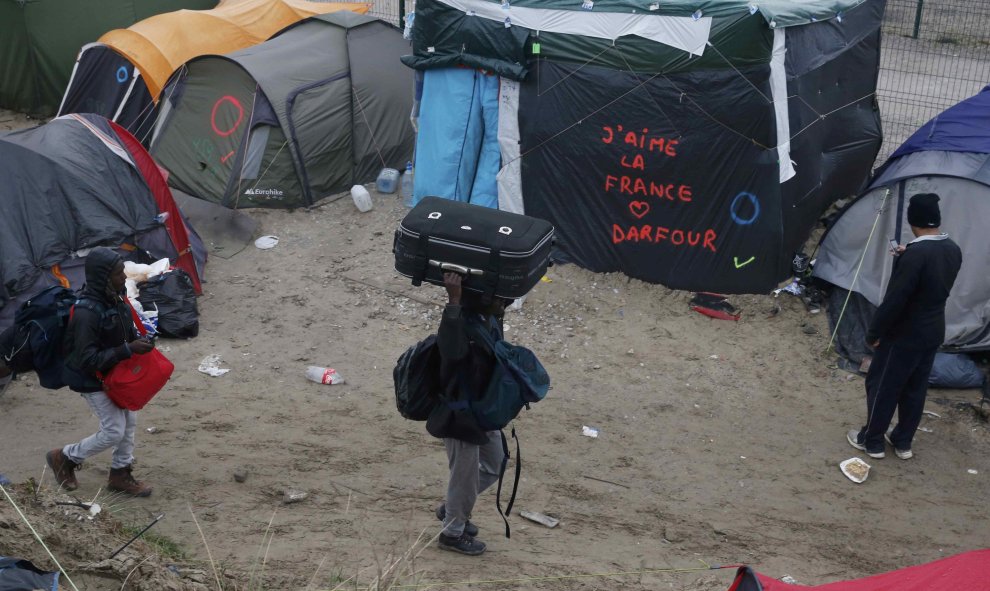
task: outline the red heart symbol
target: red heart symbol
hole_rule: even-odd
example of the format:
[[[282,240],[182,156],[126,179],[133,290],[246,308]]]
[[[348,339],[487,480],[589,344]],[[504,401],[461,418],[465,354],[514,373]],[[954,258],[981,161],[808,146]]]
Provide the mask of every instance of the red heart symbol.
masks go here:
[[[629,203],[629,208],[632,214],[639,219],[641,219],[650,212],[650,204],[644,201],[633,201]]]

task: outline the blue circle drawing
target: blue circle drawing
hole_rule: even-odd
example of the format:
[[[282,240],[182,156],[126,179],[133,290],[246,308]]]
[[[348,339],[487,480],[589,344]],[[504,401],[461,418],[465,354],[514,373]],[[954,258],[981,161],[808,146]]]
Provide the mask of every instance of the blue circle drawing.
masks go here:
[[[116,79],[118,83],[123,83],[127,81],[129,73],[126,66],[120,66],[116,72]]]
[[[760,204],[758,199],[754,194],[746,192],[740,192],[734,199],[730,208],[730,213],[734,222],[740,225],[747,225],[751,224],[757,220],[760,214]],[[740,202],[744,197],[748,199],[754,210],[752,214],[749,218],[741,218],[736,211]]]

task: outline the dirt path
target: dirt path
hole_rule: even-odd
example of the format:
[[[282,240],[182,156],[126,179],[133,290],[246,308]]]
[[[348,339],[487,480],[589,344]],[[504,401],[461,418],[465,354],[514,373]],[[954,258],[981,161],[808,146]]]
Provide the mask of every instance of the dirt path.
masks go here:
[[[990,486],[990,431],[956,403],[978,401],[978,392],[932,391],[928,406],[942,418],[926,418],[913,461],[878,460],[864,486],[844,479],[836,464],[854,455],[843,433],[863,421],[863,380],[832,368],[833,359],[819,355],[827,343],[825,314],[811,315],[790,295],[732,297],[744,315],[738,323],[708,319],[688,309],[689,294],[563,265],[552,269],[519,312],[509,312],[507,338],[536,350],[554,379],[550,396],[517,419],[524,464],[517,507],[551,514],[562,521],[553,531],[514,517],[512,540],[503,538],[492,494],[481,498],[474,516],[491,551],[479,560],[426,549],[416,563],[423,581],[478,580],[629,571],[746,562],[777,578],[787,574],[806,584],[863,576],[990,545],[985,508]],[[413,288],[391,270],[391,233],[404,212],[394,196],[375,196],[375,210],[362,216],[346,199],[307,212],[253,211],[265,234],[280,236],[278,247],[264,252],[251,246],[229,260],[212,258],[201,303],[201,335],[193,340],[161,343],[178,368],[170,386],[140,415],[137,474],[157,486],[153,496],[116,509],[126,523],[143,524],[162,511],[167,516],[157,528],[199,560],[206,557],[187,507],[195,508],[215,557],[244,573],[254,566],[263,534],[276,508],[265,578],[272,590],[306,585],[325,556],[317,582],[325,587],[357,573],[366,581],[388,548],[403,551],[420,532],[437,533],[432,510],[441,499],[446,479],[443,445],[395,412],[390,370],[403,349],[435,329],[442,300],[439,287]],[[81,398],[67,391],[47,392],[25,377],[0,397],[0,470],[16,481],[41,476],[45,450],[89,434],[95,425]],[[517,588],[566,589],[726,589],[731,570],[524,583]],[[104,483],[108,457],[98,457],[81,470],[81,496],[93,495]],[[310,363],[335,367],[349,382],[340,386],[312,385],[301,374]],[[200,359],[217,352],[231,372],[216,379],[195,371]],[[302,503],[281,505],[282,491],[287,485],[310,493]],[[582,436],[583,424],[601,429],[597,440]],[[250,474],[239,484],[231,474],[244,466]]]

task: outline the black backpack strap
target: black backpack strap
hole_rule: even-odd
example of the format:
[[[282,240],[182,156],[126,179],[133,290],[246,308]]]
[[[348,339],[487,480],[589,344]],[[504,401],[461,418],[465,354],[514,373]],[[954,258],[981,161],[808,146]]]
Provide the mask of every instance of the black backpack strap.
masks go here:
[[[510,538],[510,527],[508,523],[507,517],[510,513],[516,497],[521,473],[521,461],[519,440],[513,426],[511,433],[511,437],[516,440],[516,451],[515,472],[512,493],[503,514],[501,506],[501,493],[504,475],[510,457],[508,443],[503,431],[499,430],[504,454],[500,471],[498,485],[496,492],[496,503],[497,509],[505,524],[505,534],[506,538]]]

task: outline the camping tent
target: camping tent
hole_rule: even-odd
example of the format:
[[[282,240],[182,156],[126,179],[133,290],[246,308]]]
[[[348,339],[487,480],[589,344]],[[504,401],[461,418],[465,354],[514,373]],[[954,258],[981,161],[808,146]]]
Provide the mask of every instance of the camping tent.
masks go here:
[[[398,59],[409,47],[396,28],[370,17],[343,12],[312,17],[265,43],[225,56],[206,56],[190,61],[169,84],[151,148],[154,158],[169,171],[169,183],[183,192],[230,207],[304,207],[354,184],[372,180],[383,166],[400,167],[411,157],[414,136],[409,117],[412,101],[412,74]]]
[[[815,586],[789,584],[754,571],[748,567],[740,567],[728,591],[803,591],[807,590],[822,591],[950,591],[986,589],[990,580],[990,550],[977,550],[941,559],[933,562],[909,567],[860,579],[836,582]]]
[[[188,273],[200,292],[200,270],[205,263],[205,248],[185,223],[156,164],[135,138],[120,126],[94,115],[69,115],[35,128],[0,134],[0,212],[0,332],[11,325],[18,305],[45,287],[61,284],[77,289],[84,284],[84,253],[98,245],[120,248],[134,256],[145,250],[155,259],[166,258]]]
[[[39,116],[49,116],[55,112],[67,83],[80,46],[93,41],[109,30],[128,26],[139,20],[167,11],[179,9],[208,9],[216,5],[216,0],[72,0],[43,0],[26,2],[22,0],[0,0],[0,107],[26,112]]]
[[[729,293],[766,292],[789,275],[792,259],[829,203],[860,191],[882,140],[875,97],[883,0],[807,0],[802,2],[731,0],[653,2],[534,0],[417,0],[413,51],[403,62],[425,72],[419,115],[415,192],[417,199],[430,194],[488,204],[550,220],[558,230],[558,260],[575,262],[594,271],[616,271],[675,288]]]
[[[344,10],[367,12],[368,4],[312,2],[305,0],[226,0],[214,9],[202,11],[179,10],[145,19],[125,29],[111,30],[96,41],[81,48],[58,114],[82,112],[98,114],[120,123],[145,142],[147,129],[155,117],[155,105],[166,82],[176,69],[193,57],[209,54],[223,54],[261,43],[282,29],[308,16]]]
[[[950,108],[923,126],[892,154],[864,193],[842,211],[823,237],[813,275],[842,289],[834,291],[837,304],[828,310],[834,325],[848,289],[853,291],[837,336],[837,352],[857,363],[866,352],[864,335],[875,309],[881,302],[892,270],[893,258],[889,253],[889,239],[904,244],[913,239],[907,220],[907,200],[917,192],[934,192],[941,196],[942,227],[963,250],[963,264],[946,305],[946,348],[959,351],[990,350],[990,243],[986,238],[985,222],[990,218],[990,90],[989,86],[980,93]]]

